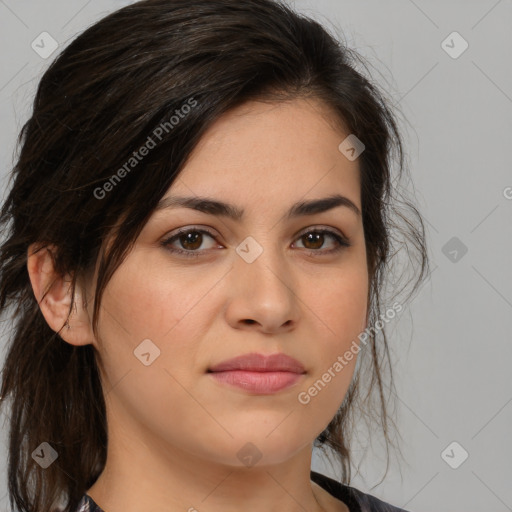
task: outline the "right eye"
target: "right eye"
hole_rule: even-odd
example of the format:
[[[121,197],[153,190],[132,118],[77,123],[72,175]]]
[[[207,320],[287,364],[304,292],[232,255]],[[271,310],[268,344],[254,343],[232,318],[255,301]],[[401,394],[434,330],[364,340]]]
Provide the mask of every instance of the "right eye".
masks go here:
[[[210,232],[208,230],[195,228],[185,228],[179,230],[177,233],[163,240],[161,244],[168,250],[173,253],[183,255],[187,257],[194,257],[199,256],[203,251],[198,250],[201,246],[205,235],[206,235],[214,240],[214,235]],[[178,242],[182,248],[173,247],[174,242]]]

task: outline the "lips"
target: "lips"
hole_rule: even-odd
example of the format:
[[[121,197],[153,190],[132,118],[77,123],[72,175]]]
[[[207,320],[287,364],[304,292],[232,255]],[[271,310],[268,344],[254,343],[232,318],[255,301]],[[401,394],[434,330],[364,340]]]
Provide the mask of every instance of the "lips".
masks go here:
[[[268,356],[256,353],[250,353],[223,362],[208,369],[208,373],[217,383],[241,390],[245,393],[261,395],[270,395],[297,385],[305,376],[305,370],[302,364],[295,359],[282,353]]]
[[[301,363],[295,359],[283,353],[266,356],[262,354],[254,353],[250,353],[233,358],[222,362],[208,369],[208,372],[222,372],[239,370],[253,372],[289,372],[299,374],[305,373],[305,369]]]

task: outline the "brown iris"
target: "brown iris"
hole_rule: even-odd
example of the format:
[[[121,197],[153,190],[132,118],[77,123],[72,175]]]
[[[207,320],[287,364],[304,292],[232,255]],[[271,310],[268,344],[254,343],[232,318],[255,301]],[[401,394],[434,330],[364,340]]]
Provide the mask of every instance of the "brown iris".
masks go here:
[[[203,234],[197,231],[191,231],[180,236],[179,239],[183,247],[188,250],[193,250],[197,249],[201,246]]]
[[[324,234],[320,233],[309,233],[302,236],[303,242],[306,238],[308,241],[318,245],[314,245],[313,249],[315,249],[320,248],[323,244],[323,240]],[[317,243],[320,242],[319,244]]]

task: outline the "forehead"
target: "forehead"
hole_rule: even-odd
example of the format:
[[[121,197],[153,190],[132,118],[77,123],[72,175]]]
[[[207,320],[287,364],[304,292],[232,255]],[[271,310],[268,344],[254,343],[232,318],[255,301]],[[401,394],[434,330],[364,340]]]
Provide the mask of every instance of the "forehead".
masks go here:
[[[295,199],[335,193],[344,193],[360,208],[359,164],[357,160],[351,161],[337,148],[349,134],[344,130],[341,122],[326,105],[316,100],[298,99],[279,103],[248,102],[224,114],[211,125],[194,149],[180,175],[171,188],[172,194],[230,197],[243,203],[250,199],[255,202],[286,202],[289,197]]]

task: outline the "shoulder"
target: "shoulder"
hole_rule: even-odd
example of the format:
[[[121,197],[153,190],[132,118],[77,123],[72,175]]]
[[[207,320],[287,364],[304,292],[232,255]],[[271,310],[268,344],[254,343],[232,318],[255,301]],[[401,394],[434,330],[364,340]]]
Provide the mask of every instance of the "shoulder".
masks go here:
[[[341,483],[335,480],[317,472],[311,471],[311,479],[316,483],[322,487],[332,495],[344,502],[349,508],[350,512],[408,512],[403,509],[389,504],[369,494],[363,492],[353,487]]]
[[[356,499],[361,509],[361,512],[408,512],[401,508],[394,506],[375,497],[369,494],[364,493],[356,489],[351,487],[345,486],[351,491],[353,495]]]
[[[84,494],[82,497],[75,510],[75,512],[104,512],[94,501],[88,494]]]

